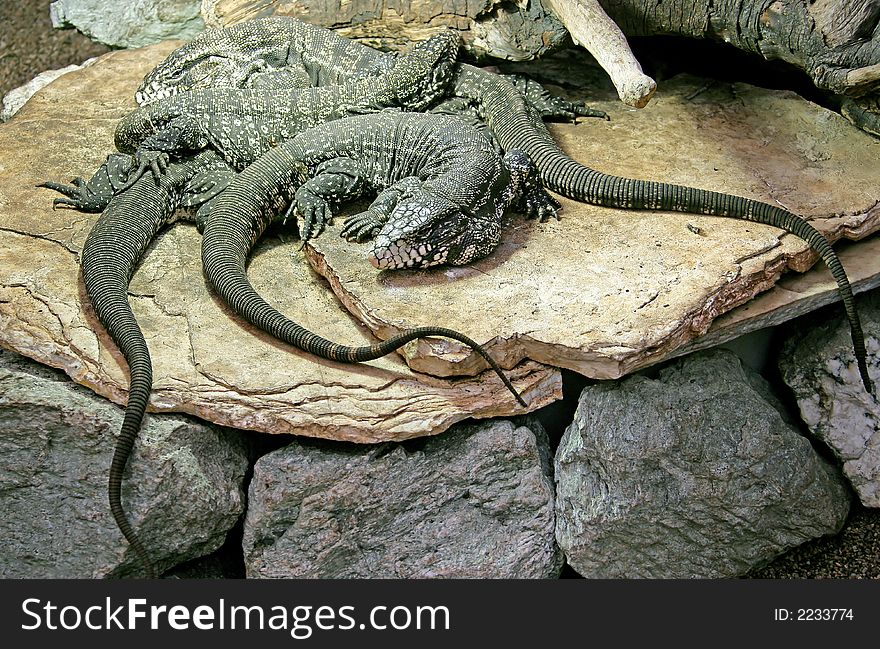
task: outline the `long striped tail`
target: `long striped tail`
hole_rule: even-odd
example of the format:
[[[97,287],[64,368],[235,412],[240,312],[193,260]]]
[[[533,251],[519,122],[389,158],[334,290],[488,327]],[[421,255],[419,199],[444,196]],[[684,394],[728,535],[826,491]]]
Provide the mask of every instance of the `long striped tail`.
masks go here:
[[[157,573],[154,563],[126,517],[121,501],[121,485],[124,471],[142,423],[152,387],[152,367],[148,347],[128,301],[128,285],[139,260],[161,227],[168,223],[175,209],[179,193],[174,189],[181,183],[181,174],[189,175],[189,169],[174,165],[158,187],[152,177],[146,175],[124,192],[114,197],[91,231],[83,247],[81,265],[86,292],[98,318],[123,355],[129,367],[130,385],[122,426],[116,444],[109,473],[108,496],[111,512],[117,525],[141,562],[148,577],[155,578]]]
[[[544,187],[575,200],[600,206],[640,210],[666,210],[742,219],[780,228],[801,238],[817,251],[835,279],[850,327],[856,361],[865,389],[873,395],[873,384],[868,373],[866,349],[860,319],[854,304],[851,286],[842,264],[826,238],[803,218],[772,205],[742,197],[684,186],[608,175],[574,161],[557,146],[539,118],[530,110],[512,84],[473,67],[462,64],[455,91],[480,102],[482,115],[505,150],[516,148],[525,151],[537,166]]]

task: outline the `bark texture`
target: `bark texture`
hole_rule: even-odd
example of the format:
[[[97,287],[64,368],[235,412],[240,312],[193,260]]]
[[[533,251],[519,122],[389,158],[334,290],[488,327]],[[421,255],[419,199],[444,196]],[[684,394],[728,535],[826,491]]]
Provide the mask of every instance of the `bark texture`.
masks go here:
[[[606,11],[628,36],[653,35],[674,35],[722,40],[746,51],[758,54],[769,60],[777,59],[786,61],[805,71],[819,88],[828,90],[843,97],[842,112],[858,126],[876,135],[880,132],[880,0],[666,0],[648,3],[641,0],[599,0]]]
[[[320,26],[336,29],[343,36],[384,49],[403,49],[410,41],[423,39],[440,27],[451,27],[460,31],[466,48],[478,55],[486,55],[513,60],[531,59],[556,47],[566,39],[567,33],[561,22],[538,1],[509,2],[494,0],[422,0],[416,3],[405,0],[360,0],[349,2],[342,0],[202,0],[202,14],[208,27],[219,27],[270,15],[292,16]]]

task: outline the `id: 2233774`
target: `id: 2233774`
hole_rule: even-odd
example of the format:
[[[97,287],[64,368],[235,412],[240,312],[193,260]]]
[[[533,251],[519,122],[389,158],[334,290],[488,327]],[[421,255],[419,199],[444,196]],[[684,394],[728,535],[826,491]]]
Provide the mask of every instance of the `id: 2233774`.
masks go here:
[[[792,609],[778,608],[774,610],[774,621],[852,621],[854,617],[852,608],[806,608]]]

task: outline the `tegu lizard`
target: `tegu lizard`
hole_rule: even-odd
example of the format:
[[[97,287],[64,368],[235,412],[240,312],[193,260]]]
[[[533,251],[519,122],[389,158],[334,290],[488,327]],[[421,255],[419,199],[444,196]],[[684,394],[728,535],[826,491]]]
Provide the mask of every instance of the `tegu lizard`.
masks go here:
[[[356,239],[378,235],[379,245],[374,249],[373,263],[380,267],[425,267],[440,264],[466,264],[492,251],[500,239],[503,212],[516,201],[532,216],[544,218],[554,213],[557,203],[534,182],[535,170],[527,156],[515,150],[502,155],[493,139],[468,120],[455,116],[384,111],[337,120],[311,129],[269,151],[239,174],[215,201],[203,233],[203,266],[210,285],[233,310],[257,327],[305,351],[336,361],[359,362],[382,357],[414,338],[417,332],[433,335],[428,327],[404,332],[373,346],[347,347],[328,341],[282,315],[258,295],[247,279],[245,267],[248,253],[285,202],[302,218],[301,237],[305,241],[318,234],[332,217],[333,205],[375,190],[380,194],[365,212],[349,217],[344,233]],[[446,330],[441,334],[461,341],[477,350],[513,392],[517,394],[496,363],[471,340]]]
[[[570,158],[556,145],[543,123],[540,107],[548,114],[572,118],[578,115],[603,114],[584,107],[549,97],[540,85],[523,79],[496,74],[459,62],[446,97],[456,99],[455,110],[470,109],[489,126],[503,149],[517,149],[527,154],[537,167],[541,183],[550,190],[585,203],[634,210],[666,210],[729,217],[778,227],[801,238],[817,251],[835,279],[849,324],[856,360],[865,389],[873,395],[873,385],[868,373],[864,336],[847,275],[834,250],[822,234],[801,217],[778,207],[742,197],[685,186],[613,176],[590,168]],[[298,21],[285,17],[274,17],[244,23],[225,29],[205,33],[171,56],[148,77],[148,85],[155,91],[172,93],[181,88],[198,86],[204,79],[217,78],[220,68],[232,83],[247,84],[253,70],[271,68],[275,74],[283,74],[286,43],[295,42],[299,30]],[[348,45],[346,52],[367,69],[379,69],[388,65],[389,55],[374,51],[372,57],[358,45]],[[296,62],[295,56],[286,60]]]

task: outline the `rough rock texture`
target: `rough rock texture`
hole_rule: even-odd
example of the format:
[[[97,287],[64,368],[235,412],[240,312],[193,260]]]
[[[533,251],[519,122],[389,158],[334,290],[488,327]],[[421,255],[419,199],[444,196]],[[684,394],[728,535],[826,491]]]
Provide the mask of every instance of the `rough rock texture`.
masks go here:
[[[851,513],[847,522],[840,534],[811,541],[799,546],[779,557],[766,566],[761,567],[749,573],[748,577],[763,579],[778,579],[782,578],[797,579],[880,579],[880,509],[862,509]]]
[[[357,366],[320,361],[261,334],[257,335],[219,305],[205,286],[201,267],[200,238],[193,226],[177,225],[160,237],[133,278],[130,298],[154,359],[153,409],[189,412],[216,423],[242,428],[370,442],[434,434],[467,417],[493,417],[523,412],[493,371],[451,381],[416,375],[396,356]],[[92,172],[113,149],[112,136],[116,121],[133,108],[133,92],[143,75],[176,44],[110,53],[89,68],[68,74],[37,93],[13,119],[0,126],[0,344],[65,371],[75,380],[122,404],[126,398],[127,379],[124,362],[90,310],[79,277],[78,254],[96,216],[68,210],[51,210],[54,192],[34,186],[44,180],[62,181]],[[270,238],[255,254],[249,270],[254,285],[285,313],[323,336],[351,345],[372,342],[370,335],[347,314],[321,280],[312,274],[294,242]],[[561,380],[558,370],[524,362],[509,374],[534,410],[561,397]],[[438,353],[447,351],[446,341],[431,343]],[[444,325],[446,317],[437,317],[431,324]],[[461,331],[472,334],[470,324]]]
[[[124,2],[109,3],[104,0],[57,0],[50,5],[51,22],[55,28],[74,27],[98,42],[114,47],[125,48],[139,47],[171,38],[189,40],[205,28],[200,13],[200,0],[128,0]]]
[[[546,433],[535,421],[514,423],[505,419],[477,424],[460,424],[439,437],[366,449],[348,445],[320,443],[292,444],[258,460],[250,489],[243,544],[248,577],[415,578],[443,577],[538,578],[558,576],[562,560],[553,538],[553,490]]]
[[[2,99],[2,108],[0,108],[0,122],[7,121],[38,91],[59,77],[69,72],[80,69],[84,66],[89,64],[95,59],[91,59],[82,65],[72,65],[59,69],[42,72],[29,82],[8,92]]]
[[[839,301],[836,284],[825,266],[821,264],[806,273],[786,275],[770,290],[757,296],[749,302],[722,315],[715,320],[706,334],[684,345],[673,352],[673,357],[712,347],[760,330],[769,332],[776,326],[835,302],[834,313],[843,314],[843,308]],[[841,248],[838,254],[857,293],[867,291],[880,287],[880,238],[873,237],[860,243]],[[866,334],[876,336],[870,329]]]
[[[597,378],[615,378],[656,361],[707,330],[714,318],[772,286],[786,268],[803,271],[816,259],[804,242],[775,228],[726,218],[678,214],[615,210],[564,201],[560,222],[537,223],[514,217],[498,249],[489,257],[464,268],[376,273],[363,264],[368,246],[352,247],[331,236],[317,239],[308,251],[311,264],[328,278],[343,302],[380,337],[420,320],[447,314],[449,327],[467,324],[483,338],[498,336],[492,349],[510,365],[525,357]],[[832,113],[788,92],[772,91],[741,84],[708,85],[698,78],[679,76],[665,82],[647,111],[625,110],[614,98],[592,104],[610,113],[612,121],[584,120],[576,125],[556,125],[550,130],[570,156],[606,173],[686,184],[774,202],[808,218],[831,239],[865,237],[880,227],[880,143]],[[436,359],[409,358],[411,367],[433,372]],[[473,362],[472,355],[460,354],[459,363]]]
[[[538,2],[500,2],[496,0],[479,0],[464,2],[453,0],[422,0],[416,3],[405,0],[360,0],[356,2],[340,2],[336,0],[202,0],[202,14],[208,27],[226,26],[254,18],[275,15],[293,16],[317,25],[334,29],[343,36],[385,49],[405,49],[410,40],[422,40],[439,27],[451,27],[461,31],[464,47],[477,55],[485,55],[512,60],[531,59],[552,49],[567,39],[567,32],[559,20]]]
[[[557,512],[557,539],[573,568],[586,577],[604,578],[633,577],[668,578],[739,576],[794,545],[841,529],[848,511],[850,495],[837,470],[819,457],[805,438],[786,422],[762,378],[743,367],[733,353],[717,351],[692,355],[661,371],[657,380],[641,376],[589,386],[582,392],[573,424],[566,430],[556,454]]]
[[[69,382],[62,374],[9,352],[0,352],[0,512],[0,537],[4,538],[0,561],[0,578],[89,578],[140,574],[140,564],[116,527],[106,502],[107,474],[122,413],[120,408]],[[239,434],[177,416],[152,416],[137,441],[123,483],[123,504],[136,530],[159,566],[164,568],[217,550],[244,509],[243,480],[248,461]]]
[[[779,362],[783,378],[794,392],[802,418],[812,433],[830,447],[842,463],[843,472],[866,507],[880,507],[880,405],[862,387],[851,346],[848,327],[840,316],[812,322],[798,322],[785,340]],[[870,376],[876,381],[880,378],[880,293],[874,291],[857,302],[867,337]]]

